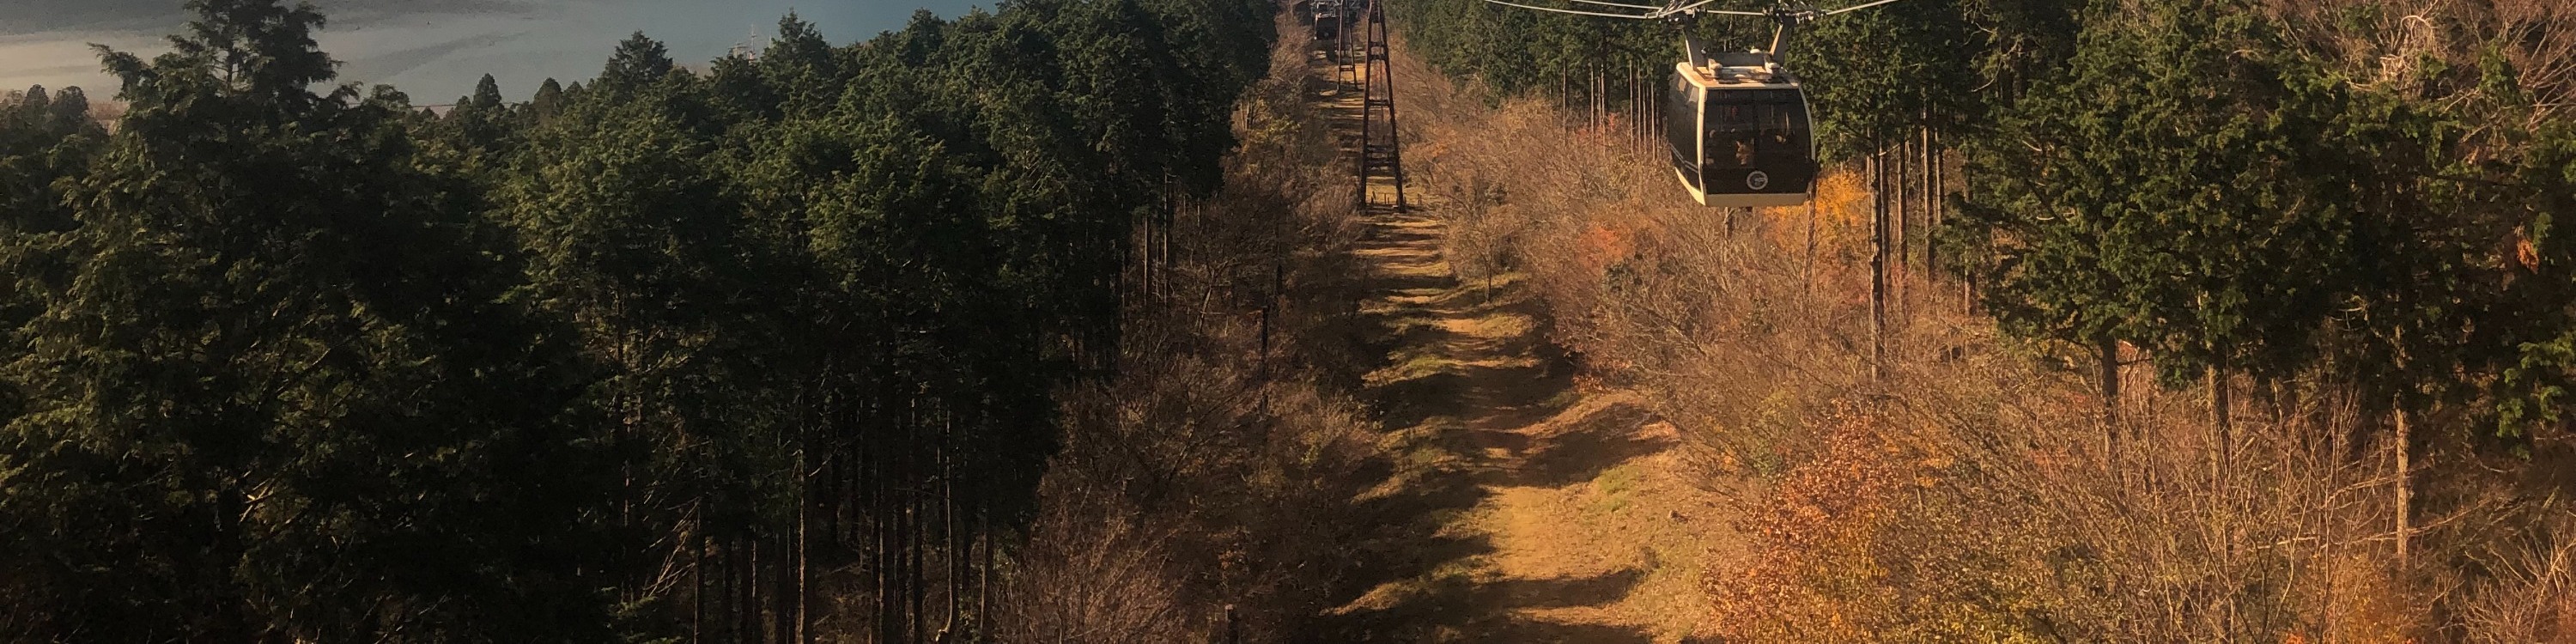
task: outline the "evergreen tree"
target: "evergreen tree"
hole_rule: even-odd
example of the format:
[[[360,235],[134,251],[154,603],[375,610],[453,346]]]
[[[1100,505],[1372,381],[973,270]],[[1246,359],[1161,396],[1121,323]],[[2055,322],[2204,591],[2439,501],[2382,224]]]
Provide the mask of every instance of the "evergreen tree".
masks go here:
[[[2076,55],[2064,72],[2040,81],[1999,119],[1997,131],[1970,156],[1976,195],[1962,211],[1971,244],[1994,252],[1980,268],[1987,304],[2008,331],[2093,346],[2125,341],[2148,350],[2170,383],[2213,374],[2223,403],[2225,376],[2288,377],[2321,358],[2319,332],[2357,301],[2370,318],[2344,326],[2393,330],[2398,322],[2439,328],[2443,323],[2409,313],[2462,295],[2421,292],[2436,276],[2416,269],[2440,262],[2440,237],[2408,232],[2425,206],[2415,178],[2434,172],[2426,158],[2440,127],[2381,96],[2365,94],[2286,47],[2252,9],[2233,2],[2189,2],[2138,9],[2104,6],[2086,22]]]
[[[760,74],[767,86],[777,93],[784,113],[802,116],[818,116],[835,105],[848,82],[841,52],[834,50],[815,27],[791,12],[779,21],[777,36],[759,58]]]
[[[669,76],[676,68],[666,46],[638,31],[620,43],[600,75],[592,85],[596,88],[636,88],[654,84]]]
[[[320,14],[272,0],[200,0],[175,52],[151,60],[103,51],[134,109],[113,139],[88,121],[78,92],[51,93],[0,112],[0,257],[9,275],[0,300],[0,482],[0,610],[42,619],[0,622],[0,638],[74,640],[644,640],[812,632],[825,571],[862,569],[880,640],[921,641],[931,626],[989,621],[932,614],[922,597],[988,590],[965,572],[973,552],[991,576],[1057,442],[1053,393],[1078,378],[1108,375],[1118,350],[1120,278],[1134,225],[1165,214],[1180,195],[1213,191],[1236,97],[1266,67],[1267,5],[1239,0],[1034,1],[944,22],[927,14],[866,46],[836,47],[792,14],[762,57],[720,59],[705,77],[679,70],[663,45],[636,33],[588,86],[547,81],[528,106],[510,106],[488,76],[443,119],[418,113],[393,87],[314,89],[336,64],[312,45]]]
[[[606,609],[582,575],[600,545],[586,528],[601,471],[561,423],[576,370],[536,322],[500,301],[504,275],[463,234],[467,215],[411,164],[397,106],[305,90],[331,77],[329,59],[311,47],[319,15],[262,1],[202,0],[175,51],[150,62],[105,51],[133,107],[111,147],[68,192],[78,226],[62,239],[65,278],[41,285],[42,313],[18,332],[30,349],[0,372],[27,400],[0,438],[6,522],[0,524],[11,614],[45,616],[14,636],[122,641],[296,639],[332,640],[593,639],[605,634]]]
[[[547,78],[535,93],[528,107],[528,111],[534,120],[540,121],[551,118],[561,111],[565,98],[565,90],[554,78]]]
[[[1970,86],[1969,29],[1962,6],[1950,0],[1911,0],[1821,20],[1796,33],[1784,49],[1790,65],[1800,72],[1815,110],[1823,116],[1817,124],[1817,139],[1829,158],[1845,158],[1883,151],[1905,140],[1919,128],[1952,129],[1969,115],[1973,94],[1959,89]]]
[[[470,100],[466,103],[477,109],[484,110],[499,110],[505,107],[504,101],[494,77],[486,73],[480,78]]]
[[[481,78],[473,94],[458,100],[453,111],[448,118],[457,132],[459,143],[467,149],[486,154],[501,152],[514,146],[516,137],[516,121],[500,93],[495,79],[487,74]]]

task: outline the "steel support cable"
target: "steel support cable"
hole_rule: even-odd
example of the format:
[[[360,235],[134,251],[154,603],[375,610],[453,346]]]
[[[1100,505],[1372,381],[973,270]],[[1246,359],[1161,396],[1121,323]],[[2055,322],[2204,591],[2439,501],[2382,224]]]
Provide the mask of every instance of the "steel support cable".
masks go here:
[[[1522,4],[1501,0],[1483,0],[1489,3],[1524,9],[1567,14],[1611,18],[1638,20],[1650,20],[1661,17],[1655,14],[1642,15],[1587,11],[1546,7]]]
[[[1658,6],[1626,4],[1596,0],[1568,0],[1576,3],[1645,10],[1650,11],[1661,11],[1665,7]]]
[[[1865,4],[1829,11],[1821,15],[1828,16],[1851,12],[1878,6],[1900,1],[1901,0],[1879,0]]]

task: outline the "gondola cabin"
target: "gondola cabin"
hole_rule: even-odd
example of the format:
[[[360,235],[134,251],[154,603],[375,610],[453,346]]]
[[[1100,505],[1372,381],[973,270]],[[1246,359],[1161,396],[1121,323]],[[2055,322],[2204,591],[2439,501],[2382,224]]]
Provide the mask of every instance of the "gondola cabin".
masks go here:
[[[1800,205],[1808,202],[1817,171],[1809,108],[1799,82],[1767,53],[1717,53],[1677,63],[1667,94],[1665,110],[1668,147],[1672,164],[1684,185],[1700,204],[1715,207],[1775,207]]]
[[[1342,25],[1341,15],[1344,10],[1341,0],[1310,0],[1312,4],[1312,35],[1314,40],[1334,40],[1338,38]]]

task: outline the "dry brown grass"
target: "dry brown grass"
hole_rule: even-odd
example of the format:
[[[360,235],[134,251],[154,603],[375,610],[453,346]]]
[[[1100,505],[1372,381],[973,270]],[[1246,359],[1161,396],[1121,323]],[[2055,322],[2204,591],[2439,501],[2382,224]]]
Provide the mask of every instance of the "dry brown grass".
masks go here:
[[[1410,169],[1418,190],[1439,196],[1450,256],[1465,276],[1523,282],[1548,306],[1555,340],[1581,353],[1587,377],[1637,390],[1655,413],[1677,424],[1703,470],[1707,493],[1745,506],[1744,543],[1709,544],[1724,563],[1710,573],[1714,617],[1703,635],[1729,641],[2558,641],[2565,636],[2568,534],[2533,528],[2566,511],[2532,499],[2534,469],[2447,447],[2425,457],[2416,566],[2392,562],[2392,485],[2382,430],[2329,382],[2240,383],[2231,461],[2215,468],[2203,393],[2130,375],[2121,426],[2105,428],[2079,351],[2000,338],[1986,320],[1965,316],[1958,284],[1917,270],[1901,275],[1889,323],[1887,380],[1871,379],[1866,186],[1847,172],[1827,178],[1814,211],[1787,208],[1734,219],[1685,201],[1658,159],[1625,148],[1627,137],[1572,129],[1570,119],[1540,101],[1488,101],[1399,55]],[[2539,545],[2510,546],[2499,531]],[[2458,428],[2461,417],[2427,419]]]
[[[1629,526],[1677,525],[1683,508],[1733,508],[1710,516],[1742,516],[1732,531],[1692,528],[1706,552],[1689,558],[1704,592],[1674,593],[1660,576],[1626,590],[1623,605],[1704,596],[1706,618],[1666,620],[1722,641],[2016,641],[2551,642],[2576,638],[2574,513],[2544,494],[2565,482],[2457,445],[2459,414],[2431,416],[2414,566],[2392,562],[2391,478],[2378,424],[2325,382],[2241,383],[2232,461],[2215,469],[2201,392],[2131,378],[2120,427],[2104,428],[2075,351],[2000,339],[1986,321],[1965,315],[1956,283],[1907,272],[1890,307],[1888,378],[1871,378],[1867,257],[1868,186],[1849,172],[1827,177],[1815,207],[1726,216],[1682,202],[1661,165],[1617,131],[1583,131],[1546,103],[1487,100],[1398,55],[1410,175],[1443,228],[1440,255],[1468,293],[1504,290],[1543,304],[1524,324],[1580,355],[1579,389],[1647,407],[1683,445],[1676,476],[1648,476],[1657,512],[1585,507],[1636,484],[1613,472],[1558,488],[1518,489],[1541,514],[1454,517],[1457,526],[1493,528],[1496,566],[1591,571],[1580,555],[1665,548]],[[1273,82],[1243,112],[1247,144],[1225,196],[1187,211],[1165,287],[1133,307],[1128,365],[1119,380],[1067,396],[1068,443],[1043,486],[1039,516],[1007,588],[1011,641],[1203,641],[1221,632],[1228,604],[1248,642],[1293,640],[1318,613],[1349,599],[1351,544],[1385,536],[1353,502],[1386,488],[1390,458],[1410,458],[1349,395],[1387,365],[1380,339],[1359,328],[1357,229],[1329,128],[1300,104],[1302,86]],[[1268,361],[1261,359],[1257,302],[1269,258],[1285,257],[1288,300],[1277,312]],[[1546,584],[1428,574],[1473,599],[1490,586],[1515,597]],[[1559,597],[1544,623],[1610,622],[1610,610]],[[2563,441],[2540,445],[2539,463],[2575,462]],[[1515,335],[1476,323],[1441,327],[1459,336]],[[1537,516],[1605,523],[1510,529]],[[1279,67],[1306,63],[1283,47]]]

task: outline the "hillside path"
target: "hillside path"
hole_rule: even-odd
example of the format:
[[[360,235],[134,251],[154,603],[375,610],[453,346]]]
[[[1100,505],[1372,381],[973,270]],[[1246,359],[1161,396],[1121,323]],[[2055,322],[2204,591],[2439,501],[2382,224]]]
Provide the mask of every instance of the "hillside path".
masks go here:
[[[1415,208],[1398,212],[1385,182],[1370,186],[1376,207],[1361,210],[1363,236],[1354,252],[1369,271],[1358,311],[1385,360],[1365,381],[1365,397],[1381,412],[1386,444],[1399,460],[1394,477],[1364,500],[1380,519],[1380,532],[1356,554],[1364,577],[1351,587],[1349,602],[1328,612],[1334,642],[1682,642],[1708,611],[1701,571],[1707,533],[1727,521],[1705,493],[1689,486],[1673,426],[1651,416],[1634,393],[1577,385],[1574,361],[1548,339],[1549,314],[1514,275],[1463,281],[1443,255],[1444,235],[1440,202],[1418,172],[1407,190]],[[1355,146],[1360,112],[1358,86],[1339,83],[1340,69],[1316,53],[1312,99]]]

